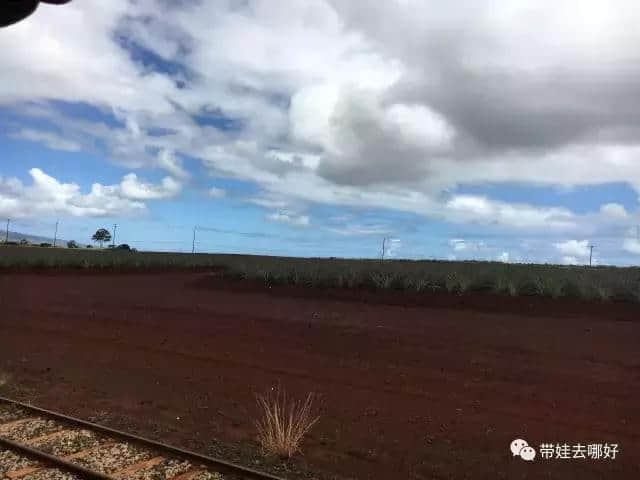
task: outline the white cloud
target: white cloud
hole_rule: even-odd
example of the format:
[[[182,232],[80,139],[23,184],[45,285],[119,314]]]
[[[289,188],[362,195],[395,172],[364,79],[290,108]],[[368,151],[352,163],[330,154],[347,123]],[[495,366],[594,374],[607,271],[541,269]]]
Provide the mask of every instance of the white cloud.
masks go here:
[[[388,238],[385,242],[385,258],[393,258],[397,256],[398,252],[401,248],[402,244],[401,240],[397,238]]]
[[[310,217],[306,215],[298,215],[288,212],[276,212],[268,215],[267,216],[268,219],[273,221],[286,223],[294,226],[301,227],[306,227],[310,225]]]
[[[398,135],[404,138],[408,142],[422,147],[426,149],[433,148],[445,148],[449,146],[455,134],[453,127],[449,125],[444,117],[427,107],[419,104],[414,105],[396,104],[386,110],[386,121],[398,130]]]
[[[53,213],[81,217],[120,216],[131,215],[146,212],[148,206],[140,200],[156,199],[175,194],[180,189],[176,182],[168,177],[159,185],[140,182],[134,174],[126,175],[119,185],[103,185],[95,182],[88,193],[83,194],[79,185],[72,183],[63,183],[37,168],[32,168],[29,172],[33,182],[29,185],[24,185],[16,178],[4,179],[0,177],[0,215],[16,218],[36,217]]]
[[[174,197],[180,193],[182,187],[180,183],[170,177],[166,177],[162,179],[161,184],[157,185],[140,181],[135,173],[125,175],[120,185],[120,190],[123,196],[130,199],[143,200],[164,199]]]
[[[565,208],[557,208],[537,207],[525,204],[511,204],[492,200],[484,196],[470,195],[456,195],[445,204],[445,211],[461,221],[468,222],[491,223],[510,227],[527,229],[532,228],[568,228],[575,225],[574,213]]]
[[[574,256],[563,256],[561,259],[561,264],[566,265],[577,265],[583,263],[584,263],[584,259],[580,260]]]
[[[571,258],[584,258],[590,256],[590,249],[588,240],[569,240],[564,242],[558,243],[554,243],[554,247],[561,253]]]
[[[73,152],[81,150],[81,145],[77,142],[66,139],[52,132],[30,129],[21,129],[21,130],[10,135],[10,137],[17,139],[22,139],[41,143],[54,150],[68,151]]]
[[[601,214],[607,217],[614,219],[626,220],[630,216],[623,205],[616,203],[609,203],[602,206],[600,210]]]
[[[629,61],[640,37],[634,26],[640,18],[640,9],[629,1],[612,10],[573,1],[508,3],[455,1],[434,5],[412,1],[371,3],[304,0],[285,5],[259,0],[243,6],[234,2],[191,2],[175,7],[149,0],[81,1],[59,8],[42,6],[31,18],[2,31],[0,105],[54,123],[60,134],[25,128],[17,136],[70,152],[103,142],[112,161],[130,168],[160,167],[171,175],[155,186],[129,176],[117,189],[117,199],[171,198],[190,177],[180,158],[198,158],[210,174],[257,183],[265,195],[248,201],[272,209],[286,209],[309,203],[392,209],[457,223],[476,223],[506,229],[562,232],[587,231],[626,223],[636,214],[613,202],[590,214],[578,214],[567,208],[503,202],[485,196],[448,194],[460,186],[519,182],[531,186],[573,186],[623,182],[640,191],[639,126],[633,110],[637,72]],[[136,62],[117,40],[124,32],[128,40],[152,51],[173,67],[171,74]],[[116,119],[114,124],[77,118],[46,100],[82,103]],[[196,122],[193,116],[209,112],[236,123],[230,131]],[[305,216],[284,214],[277,220],[302,223]],[[581,11],[581,22],[567,21],[576,8]],[[16,199],[3,197],[4,206]]]
[[[226,190],[216,187],[210,187],[207,192],[207,195],[212,198],[221,198],[225,196],[226,194]]]
[[[189,174],[184,168],[181,161],[175,156],[174,152],[168,149],[164,149],[159,152],[158,157],[158,166],[164,169],[170,173],[177,178],[184,180],[189,178],[191,176]],[[136,135],[134,132],[134,136]]]
[[[509,263],[510,261],[510,256],[508,252],[503,252],[498,256],[497,260],[504,263]]]
[[[625,251],[636,255],[640,255],[640,239],[636,238],[628,238],[624,240],[623,245],[623,250]]]
[[[28,172],[32,178],[32,184],[25,186],[16,179],[0,180],[0,214],[14,218],[34,217],[53,213],[81,217],[128,215],[145,212],[146,204],[124,196],[119,185],[109,186],[94,183],[87,194],[81,193],[79,185],[72,183],[62,183],[37,168],[33,168]]]
[[[449,239],[449,246],[456,252],[464,252],[462,251],[471,252],[476,252],[486,247],[484,242],[474,242],[459,238]]]
[[[382,236],[390,233],[391,231],[388,226],[376,224],[366,225],[358,223],[350,223],[350,221],[340,226],[333,226],[326,228],[331,232],[346,236]]]

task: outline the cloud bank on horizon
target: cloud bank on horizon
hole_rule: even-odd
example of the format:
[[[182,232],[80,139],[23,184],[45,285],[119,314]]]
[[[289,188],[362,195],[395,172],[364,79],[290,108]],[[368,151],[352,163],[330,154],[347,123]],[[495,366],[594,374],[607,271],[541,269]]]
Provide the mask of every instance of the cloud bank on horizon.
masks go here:
[[[123,170],[120,183],[106,184],[100,177],[85,186],[49,175],[46,163],[24,165],[27,183],[0,170],[0,215],[30,218],[51,213],[81,217],[145,215],[157,200],[171,201],[199,187],[212,202],[229,197],[227,189],[203,183],[197,175],[246,182],[256,187],[245,203],[265,209],[264,219],[297,230],[318,227],[336,235],[383,234],[390,226],[360,223],[352,214],[363,209],[410,215],[417,220],[444,222],[454,228],[523,236],[549,235],[548,249],[566,263],[581,263],[589,239],[616,231],[615,247],[631,262],[640,252],[635,234],[640,192],[640,117],[635,106],[640,98],[639,7],[635,2],[524,1],[515,3],[484,0],[440,2],[397,0],[381,2],[317,0],[273,1],[82,0],[60,7],[41,6],[31,18],[0,31],[0,109],[11,119],[2,123],[1,139],[38,144],[43,150],[72,153],[85,152]],[[585,190],[594,196],[587,209],[553,194],[554,203],[530,193],[536,190],[558,192]],[[481,253],[485,243],[452,236],[446,243],[450,255]],[[344,223],[313,215],[316,205],[346,210]],[[517,259],[519,253],[497,246],[497,259]],[[632,202],[620,191],[635,193]]]

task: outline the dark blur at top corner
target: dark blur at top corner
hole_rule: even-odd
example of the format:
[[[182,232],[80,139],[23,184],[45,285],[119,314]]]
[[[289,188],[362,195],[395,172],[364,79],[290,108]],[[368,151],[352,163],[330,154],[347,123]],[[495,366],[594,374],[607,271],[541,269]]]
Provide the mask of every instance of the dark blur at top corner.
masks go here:
[[[72,0],[2,0],[0,3],[0,28],[9,26],[17,23],[29,17],[37,8],[40,3],[60,5],[68,3]]]

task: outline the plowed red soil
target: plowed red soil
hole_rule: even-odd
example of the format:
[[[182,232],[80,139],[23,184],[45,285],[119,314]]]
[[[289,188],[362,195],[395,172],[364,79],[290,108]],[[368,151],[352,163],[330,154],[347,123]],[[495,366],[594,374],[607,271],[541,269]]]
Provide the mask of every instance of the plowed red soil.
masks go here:
[[[418,302],[400,294],[307,291],[224,282],[201,273],[73,274],[0,273],[0,369],[13,377],[6,391],[44,407],[121,426],[152,437],[209,453],[222,451],[257,468],[255,452],[255,395],[278,383],[294,396],[313,391],[322,395],[321,419],[304,443],[302,456],[288,468],[306,468],[323,478],[396,479],[640,479],[640,312],[635,304],[598,304],[484,296],[446,297]],[[509,453],[509,443],[521,437],[537,448],[541,443],[617,443],[620,449],[615,460],[559,459],[525,462]]]

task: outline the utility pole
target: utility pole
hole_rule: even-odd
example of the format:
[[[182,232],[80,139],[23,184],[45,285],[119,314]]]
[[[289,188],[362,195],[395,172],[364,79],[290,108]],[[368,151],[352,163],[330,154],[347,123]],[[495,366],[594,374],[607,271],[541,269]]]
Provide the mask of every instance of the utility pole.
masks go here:
[[[381,260],[384,260],[385,251],[386,247],[386,242],[387,238],[385,236],[383,239],[382,247]]]
[[[115,248],[116,242],[116,238],[117,224],[114,224],[114,232],[112,240],[112,244]]]
[[[56,247],[57,238],[57,234],[59,222],[57,219],[55,226],[55,230],[53,243],[53,247]]]
[[[590,260],[589,264],[591,268],[592,265],[593,254],[593,250],[595,247],[594,245],[590,245]]]
[[[193,232],[192,249],[192,254],[196,253],[195,252],[195,249],[196,233],[197,226],[194,226]]]
[[[7,221],[6,234],[5,239],[5,243],[7,243],[9,239],[9,230],[10,220],[8,217]]]

